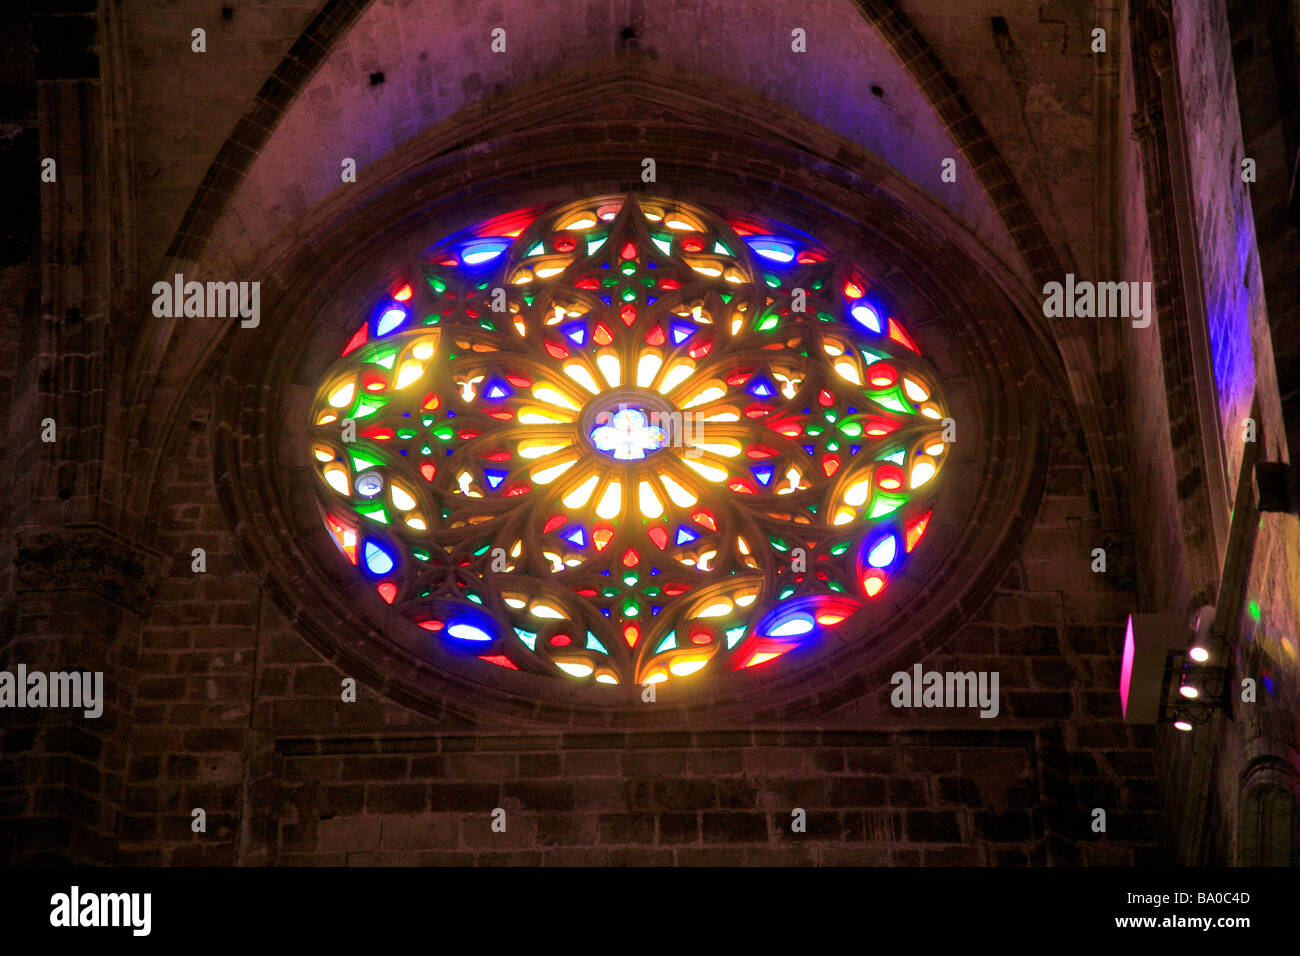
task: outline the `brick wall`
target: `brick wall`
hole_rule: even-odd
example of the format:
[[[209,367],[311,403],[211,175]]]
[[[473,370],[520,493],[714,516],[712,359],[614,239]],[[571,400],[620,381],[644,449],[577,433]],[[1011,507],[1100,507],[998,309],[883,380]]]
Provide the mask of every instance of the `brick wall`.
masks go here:
[[[1045,490],[1033,530],[984,606],[923,666],[941,670],[996,669],[1001,675],[1001,715],[996,719],[891,708],[887,686],[799,726],[584,732],[431,718],[402,707],[360,681],[357,703],[341,702],[343,672],[306,643],[236,556],[212,482],[206,389],[198,392],[191,421],[171,447],[160,506],[160,548],[173,559],[142,628],[118,862],[144,864],[312,863],[645,864],[1128,864],[1164,859],[1152,734],[1118,727],[1117,664],[1123,614],[1132,593],[1121,562],[1104,575],[1089,570],[1098,524],[1077,430],[1060,409],[1051,418],[1052,449]],[[1107,809],[1108,834],[1089,830],[1093,807]],[[189,570],[193,547],[207,549],[207,572]],[[209,831],[191,832],[191,810],[205,808]],[[791,833],[791,811],[807,810],[807,833]],[[491,813],[506,810],[506,832],[491,831]]]

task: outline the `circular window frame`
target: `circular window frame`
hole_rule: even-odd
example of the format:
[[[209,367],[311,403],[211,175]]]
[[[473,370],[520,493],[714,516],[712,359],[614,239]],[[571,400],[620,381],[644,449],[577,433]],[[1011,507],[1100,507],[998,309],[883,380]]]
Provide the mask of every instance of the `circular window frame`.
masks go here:
[[[391,699],[432,717],[459,714],[469,720],[631,726],[710,720],[775,719],[824,713],[887,685],[889,674],[943,644],[995,587],[1036,508],[1043,485],[1042,403],[1023,396],[1050,388],[1028,329],[994,275],[991,258],[965,230],[940,228],[947,215],[920,217],[889,190],[850,189],[832,178],[806,177],[799,190],[769,182],[763,189],[703,170],[675,197],[716,212],[735,212],[789,225],[862,265],[903,315],[939,374],[959,430],[926,538],[881,598],[821,641],[785,654],[779,667],[703,674],[657,686],[656,707],[645,706],[638,686],[596,686],[508,670],[440,648],[429,633],[390,609],[339,555],[316,503],[305,422],[320,378],[355,329],[356,305],[392,278],[413,255],[461,228],[520,207],[617,192],[599,171],[569,169],[512,191],[507,180],[472,197],[454,186],[413,189],[420,207],[393,212],[400,227],[381,228],[383,202],[322,235],[304,236],[275,266],[293,282],[272,288],[263,313],[276,318],[274,341],[236,334],[228,338],[217,404],[216,470],[223,503],[249,565],[262,571],[274,602],[308,641],[343,670]],[[906,213],[912,228],[894,236],[872,225]],[[529,150],[526,137],[502,145],[522,163]]]

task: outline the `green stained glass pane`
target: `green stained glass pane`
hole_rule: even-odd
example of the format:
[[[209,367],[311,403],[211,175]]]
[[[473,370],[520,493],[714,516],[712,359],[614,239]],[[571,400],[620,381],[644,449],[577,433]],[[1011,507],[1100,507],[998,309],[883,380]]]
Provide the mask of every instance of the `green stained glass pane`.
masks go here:
[[[622,300],[626,302],[634,301],[637,297],[637,293],[634,289],[628,288],[622,295]]]
[[[773,314],[769,314],[760,319],[756,327],[757,331],[768,331],[774,329],[780,324],[780,320],[778,316]]]
[[[842,593],[845,589],[842,585],[836,582],[829,582],[828,584],[829,588],[833,591]]]
[[[643,589],[642,593],[649,597],[657,597],[661,592],[659,586],[650,586]]]
[[[857,421],[847,421],[840,424],[839,428],[846,436],[853,437],[857,437],[861,435],[863,431],[861,423]]]
[[[373,460],[357,452],[352,452],[351,455],[354,471],[360,472],[366,469],[379,466],[381,462],[377,460]]]
[[[905,503],[906,498],[879,492],[873,503],[868,517],[873,518],[884,516],[895,511]]]
[[[827,409],[824,413],[825,420],[832,423],[836,421],[838,417],[837,413],[832,409]]]
[[[657,654],[669,650],[676,648],[675,631],[669,633],[657,647],[653,653]]]
[[[601,285],[606,288],[612,287],[618,284],[621,280],[614,276],[607,276],[601,280]]]
[[[631,261],[626,261],[620,266],[620,271],[625,275],[631,276],[637,273],[637,266],[635,262]]]
[[[536,297],[536,293],[530,292],[521,293],[525,303],[531,307]]]
[[[434,430],[433,434],[439,439],[443,441],[450,441],[454,436],[454,431],[449,427],[445,425]]]
[[[666,256],[671,254],[671,245],[669,240],[656,236],[652,236],[652,241],[659,250]]]
[[[715,241],[714,254],[732,255],[731,251],[721,241]]]
[[[816,290],[820,290],[824,285],[824,279],[816,279],[812,284],[812,288]]]
[[[635,584],[639,581],[637,574],[628,572],[630,573],[625,574],[622,579],[625,585],[629,587],[635,586]]]
[[[795,587],[787,587],[781,591],[779,595],[779,599],[784,599],[790,596],[795,593]]]
[[[780,284],[780,279],[772,275],[768,274],[763,276],[765,283],[770,287],[775,288],[779,288]]]
[[[427,280],[429,286],[434,293],[440,294],[446,291],[447,285],[443,280],[435,276],[428,276]]]
[[[600,236],[602,237],[589,239],[587,245],[587,254],[590,255],[600,249],[607,240],[607,236]]]
[[[412,553],[415,558],[423,562],[428,562],[431,558],[431,553],[422,548],[412,548]]]
[[[370,503],[363,505],[356,505],[357,512],[363,516],[382,524],[389,524],[389,519],[386,510],[382,504],[374,503]]]
[[[637,604],[629,601],[623,605],[622,611],[625,618],[634,618],[639,616],[639,608]]]
[[[393,367],[398,351],[397,349],[389,349],[375,354],[371,360],[373,362],[391,370]]]
[[[483,603],[482,599],[478,595],[474,593],[468,593],[467,596],[469,600],[477,604],[482,605]]]
[[[432,427],[437,420],[435,415],[428,414],[426,415],[422,415],[421,419],[422,423],[425,427]],[[427,446],[423,449],[423,453],[428,454],[429,450]]]
[[[436,314],[430,314],[423,319],[423,324],[428,325],[436,325],[440,320],[440,316]]]
[[[587,639],[586,648],[590,650],[595,650],[603,654],[608,655],[608,651],[592,632],[587,631]]]
[[[827,322],[834,321],[834,316],[828,313],[824,312],[818,312],[817,317],[822,321]]]
[[[837,556],[846,552],[850,546],[847,542],[836,545],[830,549],[830,553]]]
[[[906,413],[910,413],[914,410],[902,400],[897,389],[879,396],[872,396],[872,400],[881,406],[889,410]]]
[[[612,598],[616,596],[619,592],[615,589],[611,588],[604,588],[601,593],[603,597],[608,598]]]
[[[732,628],[725,630],[728,649],[732,648],[744,635],[746,631],[746,627],[744,625]]]
[[[823,432],[823,428],[819,425],[807,425],[805,428],[805,433],[809,436],[815,437],[821,435]]]
[[[487,319],[484,319],[479,322],[481,328],[490,331],[496,331],[495,325]]]
[[[375,413],[385,406],[386,400],[375,398],[368,396],[362,396],[359,400],[352,417],[357,418],[365,417]]]
[[[431,454],[433,450],[428,444],[422,446],[421,453],[425,455]],[[425,424],[430,424],[429,422]]]
[[[734,293],[724,292],[725,293],[720,293],[720,297],[725,304],[729,304],[734,297]]]
[[[769,540],[773,547],[783,552],[789,550],[789,545],[782,539],[769,536]]]
[[[396,434],[400,439],[407,440],[414,438],[417,433],[414,429],[400,429]]]
[[[866,348],[862,348],[861,351],[864,356],[867,360],[868,364],[883,360],[888,357],[885,354],[876,352]]]
[[[487,543],[472,553],[476,556],[480,556],[488,552],[491,546],[490,543]]]
[[[879,460],[892,462],[901,466],[904,464],[906,451],[901,449],[883,457]]]
[[[826,449],[833,452],[839,450],[840,448],[838,441],[831,440],[826,443]]]
[[[530,248],[524,255],[529,257],[540,255],[545,252],[545,243],[539,240],[535,245]]]

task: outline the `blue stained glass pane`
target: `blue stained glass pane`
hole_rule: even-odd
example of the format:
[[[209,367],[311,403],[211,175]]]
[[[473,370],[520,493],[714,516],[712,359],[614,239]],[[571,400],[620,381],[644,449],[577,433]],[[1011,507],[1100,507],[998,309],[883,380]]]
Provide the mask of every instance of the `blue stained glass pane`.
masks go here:
[[[391,555],[372,540],[367,540],[364,549],[364,555],[367,566],[371,572],[377,575],[383,575],[389,573],[393,568],[395,563]]]
[[[812,455],[815,453],[815,447],[812,445],[803,445],[802,448],[807,454]]]
[[[675,544],[680,545],[695,540],[698,536],[685,526],[679,525],[676,532],[676,537]]]
[[[771,466],[752,466],[751,471],[755,477],[762,485],[766,486],[770,483],[774,470]]]
[[[500,256],[509,246],[513,240],[506,238],[490,238],[472,241],[461,248],[461,257],[464,264],[472,266],[488,262]]]
[[[674,649],[677,645],[676,644],[675,631],[669,633],[661,643],[656,648],[654,652],[656,654],[660,653],[666,650]]]
[[[585,547],[586,541],[584,532],[581,527],[573,527],[562,532],[562,536],[567,540],[580,547]]]
[[[492,636],[480,628],[469,623],[460,622],[449,625],[446,632],[448,636],[456,639],[480,642],[487,642],[492,640]]]
[[[515,627],[516,633],[530,650],[534,650],[537,637],[537,633],[529,632]]]
[[[380,316],[376,324],[375,335],[382,336],[392,332],[403,324],[407,317],[407,313],[404,309],[397,307],[391,307],[384,311]]]
[[[748,392],[756,397],[761,398],[771,397],[775,391],[772,385],[765,379],[756,377],[751,382],[747,389]]]
[[[585,344],[586,334],[587,331],[585,323],[579,322],[575,322],[561,326],[561,332],[577,345],[581,346]]]
[[[745,241],[755,253],[770,261],[781,263],[791,262],[795,257],[795,247],[790,243],[771,237],[750,236],[752,237],[745,237]]]
[[[491,488],[495,489],[504,481],[508,474],[508,472],[496,470],[485,470],[484,475]]]
[[[673,344],[678,345],[690,338],[696,332],[696,328],[692,325],[675,321],[671,323],[671,331]]]
[[[894,560],[897,553],[897,536],[890,534],[874,545],[869,552],[868,563],[874,568],[887,568]]]

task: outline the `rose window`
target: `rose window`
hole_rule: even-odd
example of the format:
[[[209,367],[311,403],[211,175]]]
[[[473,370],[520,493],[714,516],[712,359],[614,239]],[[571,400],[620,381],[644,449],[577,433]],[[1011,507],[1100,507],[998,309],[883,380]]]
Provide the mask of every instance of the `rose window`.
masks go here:
[[[852,640],[871,641],[859,612],[883,592],[924,536],[946,451],[944,405],[935,375],[909,331],[861,269],[789,228],[664,200],[614,197],[512,213],[451,237],[418,259],[359,315],[360,326],[323,380],[311,413],[310,439],[324,521],[341,552],[381,598],[447,648],[500,667],[608,684],[656,682],[704,671],[777,666],[782,655],[845,627]]]

